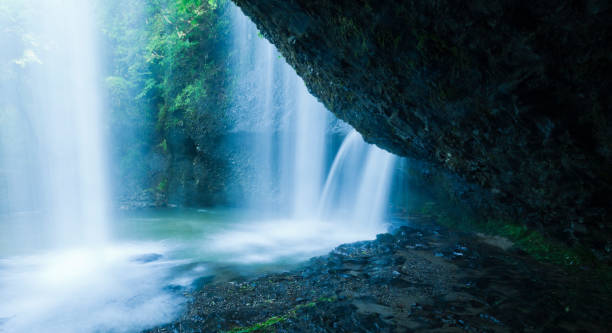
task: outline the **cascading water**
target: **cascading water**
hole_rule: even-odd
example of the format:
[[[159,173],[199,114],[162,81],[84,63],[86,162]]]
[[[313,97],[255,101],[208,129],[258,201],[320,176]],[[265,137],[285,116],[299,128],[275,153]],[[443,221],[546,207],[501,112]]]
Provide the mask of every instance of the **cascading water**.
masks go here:
[[[43,20],[44,38],[48,40],[56,39],[57,49],[52,50],[40,79],[41,86],[38,91],[42,92],[40,112],[30,118],[40,120],[36,126],[40,132],[41,154],[48,167],[47,171],[43,178],[50,181],[45,182],[43,191],[51,212],[52,224],[57,230],[57,237],[63,244],[79,242],[103,242],[105,238],[106,208],[107,199],[104,154],[105,148],[103,143],[101,126],[102,122],[97,73],[97,51],[94,34],[92,5],[85,1],[71,1],[68,5],[74,9],[68,11],[57,4],[52,1],[47,3],[46,14]]]
[[[257,138],[252,148],[256,162],[251,181],[255,182],[260,190],[251,201],[250,207],[260,207],[268,220],[264,223],[255,223],[211,240],[211,246],[219,250],[237,253],[236,260],[247,261],[270,261],[286,255],[301,258],[325,252],[342,242],[371,238],[386,228],[383,222],[395,156],[365,142],[357,132],[348,130],[347,125],[333,126],[339,123],[308,91],[302,80],[268,41],[263,38],[255,25],[234,5],[232,11],[234,31],[235,76],[246,79],[237,87],[235,107],[248,115],[243,128],[250,128]],[[344,142],[337,152],[330,141],[335,136],[345,136]],[[339,126],[343,131],[331,131]]]
[[[3,86],[0,92],[0,191],[8,197],[0,205],[0,332],[134,332],[169,321],[179,313],[184,300],[179,294],[198,277],[221,277],[231,262],[242,262],[237,266],[240,273],[261,267],[298,261],[324,253],[341,243],[367,239],[385,230],[384,215],[394,156],[364,142],[360,135],[333,117],[308,91],[304,83],[270,43],[260,36],[254,25],[234,5],[232,14],[235,42],[231,57],[234,64],[235,101],[230,116],[235,127],[227,137],[242,137],[240,142],[250,145],[236,154],[239,168],[248,166],[248,172],[236,172],[251,183],[244,193],[254,193],[246,200],[249,212],[223,217],[223,210],[178,217],[149,217],[115,221],[107,217],[103,114],[99,104],[96,48],[91,1],[51,0],[39,4],[32,0],[33,13],[28,13],[31,42],[21,58],[13,62],[28,69],[18,73],[15,81],[24,83],[21,90]]]
[[[27,22],[9,21],[13,24],[23,24],[25,45],[22,57],[13,60],[16,87],[2,87],[0,105],[0,171],[0,186],[2,203],[0,220],[0,332],[132,332],[169,320],[175,315],[181,300],[163,289],[175,277],[169,276],[169,267],[176,265],[169,260],[154,266],[144,264],[134,259],[151,252],[164,253],[165,247],[158,244],[119,244],[110,242],[107,212],[107,182],[105,167],[104,124],[99,94],[98,62],[92,1],[72,0],[14,1],[15,6],[27,7]],[[2,48],[0,52],[11,54],[16,52]]]
[[[377,230],[380,223],[384,217],[386,204],[388,200],[389,188],[395,159],[394,155],[388,153],[376,147],[365,144],[358,133],[354,129],[345,138],[336,155],[329,172],[318,206],[318,213],[321,218],[331,218],[336,220],[347,219],[358,227],[366,229]]]
[[[294,159],[293,208],[293,217],[299,219],[311,219],[319,198],[324,177],[324,166],[326,154],[326,131],[329,121],[327,110],[313,96],[309,94],[304,84],[297,74],[293,73],[294,79],[298,81],[296,89],[296,108],[293,123],[295,133]]]
[[[318,200],[324,176],[325,144],[326,130],[330,120],[329,112],[308,92],[303,82],[295,72],[282,58],[273,45],[260,34],[255,26],[236,6],[232,5],[233,35],[234,72],[237,78],[237,85],[234,95],[234,107],[244,119],[238,121],[237,131],[254,133],[256,138],[252,143],[251,149],[255,160],[253,172],[256,191],[255,197],[250,199],[251,205],[257,207],[266,206],[265,202],[275,202],[273,208],[278,209],[276,202],[283,201],[291,216],[307,217]]]
[[[39,5],[39,14],[32,18],[30,29],[34,32],[35,42],[25,52],[37,60],[28,65],[33,84],[27,99],[22,95],[12,101],[17,122],[5,126],[25,129],[15,134],[27,138],[18,140],[24,145],[17,148],[31,153],[27,156],[10,156],[5,162],[32,166],[27,171],[19,170],[9,176],[8,198],[14,195],[20,198],[18,206],[8,207],[8,211],[33,210],[41,212],[44,229],[52,238],[51,245],[73,245],[79,243],[101,243],[105,239],[106,208],[107,196],[101,110],[98,92],[97,56],[90,4],[86,1],[45,1]],[[10,150],[13,142],[4,141],[3,146]]]

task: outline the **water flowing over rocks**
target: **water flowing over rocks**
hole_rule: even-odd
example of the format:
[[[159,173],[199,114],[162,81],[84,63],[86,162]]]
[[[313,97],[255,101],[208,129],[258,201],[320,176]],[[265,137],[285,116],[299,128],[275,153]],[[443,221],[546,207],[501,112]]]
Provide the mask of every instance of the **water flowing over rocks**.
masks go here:
[[[612,77],[612,8],[607,1],[514,1],[502,0],[469,2],[446,0],[435,1],[345,0],[336,1],[276,0],[234,0],[297,71],[313,94],[340,118],[350,123],[369,141],[397,154],[429,163],[433,175],[458,175],[456,182],[442,182],[452,196],[475,205],[481,212],[513,218],[570,243],[585,243],[602,258],[610,255],[610,198],[612,194],[612,140],[609,85]]]
[[[226,282],[208,278],[209,283],[187,297],[189,301],[188,311],[176,322],[146,332],[240,332],[263,331],[288,332],[437,332],[443,331],[496,332],[543,331],[547,332],[584,331],[604,331],[611,314],[604,304],[608,304],[587,275],[570,275],[555,267],[540,264],[516,249],[503,250],[505,243],[500,240],[455,233],[439,227],[413,227],[401,226],[391,233],[377,235],[376,240],[341,245],[326,256],[313,258],[296,270],[249,279],[239,278]]]

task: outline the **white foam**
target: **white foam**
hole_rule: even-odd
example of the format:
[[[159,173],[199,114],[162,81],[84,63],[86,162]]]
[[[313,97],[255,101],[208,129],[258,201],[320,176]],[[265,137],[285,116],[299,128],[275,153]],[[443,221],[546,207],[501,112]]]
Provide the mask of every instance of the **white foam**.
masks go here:
[[[177,266],[177,262],[161,260],[146,263],[138,260],[139,256],[154,253],[164,253],[168,250],[159,244],[151,243],[138,243],[90,248],[84,247],[0,260],[0,318],[5,318],[4,324],[0,324],[0,331],[11,332],[93,332],[97,331],[132,332],[167,322],[173,319],[181,309],[182,298],[165,289],[172,274],[172,268]]]
[[[386,228],[383,224],[370,229],[362,228],[353,228],[350,224],[337,221],[309,220],[311,219],[295,220],[283,220],[255,221],[238,225],[227,231],[211,236],[208,240],[206,250],[227,258],[228,261],[246,264],[259,263],[268,263],[285,260],[297,262],[311,257],[325,254],[340,244],[359,240],[374,239],[377,233],[385,232]]]

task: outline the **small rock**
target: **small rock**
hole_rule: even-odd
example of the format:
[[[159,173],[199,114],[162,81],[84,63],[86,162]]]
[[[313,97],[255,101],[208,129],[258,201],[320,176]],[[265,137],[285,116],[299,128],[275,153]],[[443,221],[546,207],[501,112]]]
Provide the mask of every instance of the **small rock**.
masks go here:
[[[146,254],[134,257],[132,260],[133,262],[148,263],[156,261],[163,257],[161,254],[153,253],[149,253],[151,254]]]

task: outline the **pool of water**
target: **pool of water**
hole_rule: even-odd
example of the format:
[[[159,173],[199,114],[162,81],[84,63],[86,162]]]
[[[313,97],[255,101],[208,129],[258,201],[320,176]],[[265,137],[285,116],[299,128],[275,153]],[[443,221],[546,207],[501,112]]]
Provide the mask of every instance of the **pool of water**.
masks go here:
[[[170,321],[180,314],[186,299],[183,295],[199,284],[217,280],[229,280],[263,273],[289,269],[312,256],[323,255],[341,243],[373,238],[376,234],[385,230],[358,230],[349,223],[265,218],[253,218],[257,213],[225,209],[158,209],[121,213],[113,219],[109,226],[107,241],[99,244],[82,244],[71,246],[59,246],[45,236],[54,234],[44,225],[40,225],[36,214],[32,213],[0,217],[0,332],[133,332]]]

